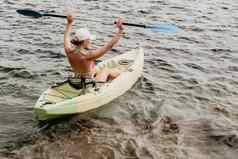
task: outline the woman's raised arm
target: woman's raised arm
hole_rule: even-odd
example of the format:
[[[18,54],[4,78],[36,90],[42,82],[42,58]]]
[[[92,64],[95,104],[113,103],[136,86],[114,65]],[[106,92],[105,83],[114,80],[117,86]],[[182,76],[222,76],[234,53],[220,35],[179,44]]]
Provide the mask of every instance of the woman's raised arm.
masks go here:
[[[107,43],[103,46],[93,51],[89,54],[87,54],[86,58],[89,60],[95,60],[101,57],[102,56],[112,48],[119,40],[123,35],[124,34],[123,31],[123,22],[122,18],[118,18],[116,25],[117,25],[118,31],[113,37],[111,41]]]
[[[67,24],[66,29],[64,35],[64,46],[65,52],[67,55],[71,53],[72,53],[73,50],[71,46],[70,37],[70,33],[72,29],[73,18],[70,14],[68,17],[67,15]]]

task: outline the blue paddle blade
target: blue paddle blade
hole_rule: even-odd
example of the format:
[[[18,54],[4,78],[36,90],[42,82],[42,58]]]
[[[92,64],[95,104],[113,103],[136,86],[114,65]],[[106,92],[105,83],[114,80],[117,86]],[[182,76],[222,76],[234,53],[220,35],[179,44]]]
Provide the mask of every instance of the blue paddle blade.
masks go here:
[[[155,24],[157,25],[152,25],[147,28],[150,28],[152,32],[160,32],[171,33],[180,31],[181,29],[180,30],[177,26],[170,24]]]

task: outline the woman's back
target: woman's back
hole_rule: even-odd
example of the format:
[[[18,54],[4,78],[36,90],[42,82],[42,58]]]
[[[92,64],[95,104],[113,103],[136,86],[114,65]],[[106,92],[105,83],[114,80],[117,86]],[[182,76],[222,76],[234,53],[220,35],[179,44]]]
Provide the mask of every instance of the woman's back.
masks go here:
[[[85,54],[80,52],[81,53],[72,53],[68,55],[68,59],[71,66],[74,72],[74,73],[79,74],[87,74],[92,73],[92,72],[94,68],[95,64],[93,60],[90,60],[86,59],[86,55]]]

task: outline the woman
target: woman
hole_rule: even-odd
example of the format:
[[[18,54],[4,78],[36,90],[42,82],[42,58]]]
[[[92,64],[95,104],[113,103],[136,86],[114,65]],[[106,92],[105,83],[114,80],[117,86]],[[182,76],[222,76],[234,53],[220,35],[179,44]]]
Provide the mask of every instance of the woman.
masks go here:
[[[70,38],[70,33],[72,29],[73,17],[71,16],[67,16],[67,25],[66,30],[64,36],[64,47],[70,64],[76,76],[80,78],[93,78],[97,81],[102,82],[106,82],[109,78],[112,79],[117,77],[120,73],[121,72],[115,69],[108,69],[106,68],[100,71],[101,72],[96,72],[95,67],[95,60],[101,57],[102,56],[112,48],[119,40],[123,35],[123,20],[120,18],[117,19],[116,25],[118,29],[117,33],[114,36],[111,40],[111,41],[107,43],[103,46],[95,50],[87,52],[87,48],[88,50],[90,46],[90,41],[93,37],[90,33],[86,28],[82,28],[77,31],[74,39],[72,41]]]

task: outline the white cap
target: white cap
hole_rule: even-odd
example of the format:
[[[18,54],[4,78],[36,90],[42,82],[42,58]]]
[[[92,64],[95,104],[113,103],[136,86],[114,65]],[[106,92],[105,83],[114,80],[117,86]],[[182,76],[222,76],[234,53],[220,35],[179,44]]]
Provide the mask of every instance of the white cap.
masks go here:
[[[86,28],[81,28],[77,30],[75,35],[78,40],[81,41],[89,39],[90,40],[95,40],[96,38],[96,36],[91,34],[89,30]]]

